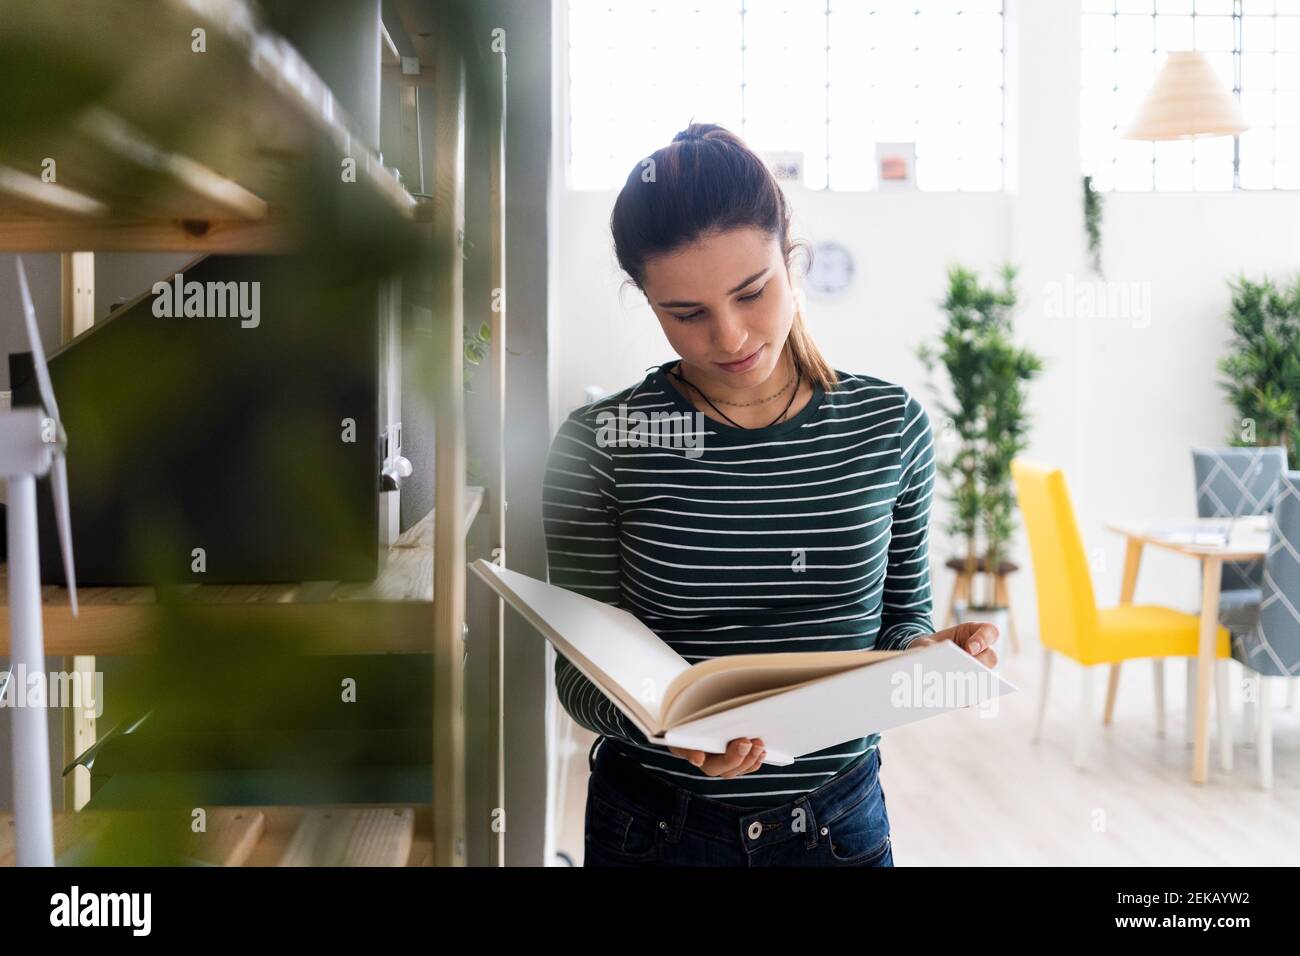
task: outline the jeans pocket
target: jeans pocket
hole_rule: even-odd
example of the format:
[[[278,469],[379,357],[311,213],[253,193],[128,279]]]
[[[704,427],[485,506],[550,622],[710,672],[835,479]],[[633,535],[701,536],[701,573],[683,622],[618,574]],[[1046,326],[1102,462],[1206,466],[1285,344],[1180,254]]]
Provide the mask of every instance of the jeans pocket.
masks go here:
[[[585,818],[585,842],[590,850],[605,854],[615,854],[632,860],[653,858],[659,850],[659,828],[656,820],[640,809],[601,795],[589,786]]]
[[[859,866],[882,865],[890,848],[891,841],[888,818],[883,799],[883,790],[876,780],[867,795],[860,803],[826,825],[828,830],[826,837],[829,854],[833,864]]]

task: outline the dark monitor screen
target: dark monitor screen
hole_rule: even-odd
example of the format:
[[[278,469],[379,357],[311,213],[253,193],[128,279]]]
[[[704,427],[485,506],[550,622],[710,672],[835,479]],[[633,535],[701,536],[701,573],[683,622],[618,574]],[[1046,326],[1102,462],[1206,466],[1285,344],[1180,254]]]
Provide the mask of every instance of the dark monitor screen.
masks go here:
[[[311,262],[287,256],[213,256],[189,264],[179,283],[173,276],[49,356],[50,375],[67,437],[71,516],[79,586],[179,583],[262,583],[319,580],[370,580],[378,571],[379,424],[378,291],[375,279],[324,275]],[[39,483],[42,577],[45,583],[64,583],[47,478]],[[40,403],[29,354],[9,356],[14,406]]]

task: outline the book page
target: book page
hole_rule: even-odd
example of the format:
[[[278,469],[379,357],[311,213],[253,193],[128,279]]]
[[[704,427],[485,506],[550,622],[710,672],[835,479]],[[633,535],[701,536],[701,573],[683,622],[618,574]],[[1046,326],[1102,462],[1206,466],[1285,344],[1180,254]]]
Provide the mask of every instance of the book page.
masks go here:
[[[1018,688],[948,640],[936,644],[904,650],[879,661],[843,671],[674,725],[662,738],[667,745],[721,753],[729,741],[739,737],[762,737],[768,752],[767,764],[786,765],[798,757],[862,736],[910,723],[963,707],[980,706],[982,715],[995,716],[998,698]]]
[[[479,559],[470,567],[519,612],[627,713],[641,724],[644,733],[648,725],[656,735],[664,730],[661,708],[665,693],[677,676],[691,666],[632,614],[619,608]]]
[[[711,713],[730,705],[754,699],[755,694],[793,687],[814,679],[884,659],[902,652],[865,649],[852,651],[792,652],[734,655],[701,662],[676,678],[662,702],[666,726],[672,727],[706,711]]]

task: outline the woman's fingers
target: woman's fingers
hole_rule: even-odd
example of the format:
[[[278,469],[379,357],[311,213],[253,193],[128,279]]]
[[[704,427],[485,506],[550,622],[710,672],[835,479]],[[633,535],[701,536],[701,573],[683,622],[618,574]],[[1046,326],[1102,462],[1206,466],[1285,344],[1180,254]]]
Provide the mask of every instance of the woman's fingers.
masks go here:
[[[738,769],[722,776],[728,778],[733,778],[748,774],[761,766],[765,751],[760,748],[752,749],[750,758]]]
[[[951,640],[957,645],[982,661],[982,654],[989,649],[1000,637],[999,629],[994,624],[986,622],[966,622],[950,628],[946,628],[931,635],[916,638],[909,642],[909,647],[929,645],[942,640]]]
[[[991,623],[973,622],[968,625],[963,625],[969,628],[964,635],[959,633],[956,639],[957,643],[978,659],[982,652],[998,640],[1000,634],[998,628]]]
[[[729,779],[750,772],[760,766],[766,753],[761,738],[738,738],[729,742],[727,749],[723,754],[710,754],[703,751],[668,746],[670,752],[689,761],[709,776],[725,777]]]
[[[674,747],[667,748],[674,754],[685,759],[697,767],[701,767],[708,756],[703,751]]]
[[[733,770],[719,775],[725,778],[729,779],[743,775],[751,772],[761,765],[765,750],[761,738],[754,738],[751,747],[743,762]]]
[[[752,749],[752,741],[748,738],[738,738],[729,742],[727,749],[722,755],[710,755],[703,767],[704,772],[711,776],[725,776],[745,763]]]

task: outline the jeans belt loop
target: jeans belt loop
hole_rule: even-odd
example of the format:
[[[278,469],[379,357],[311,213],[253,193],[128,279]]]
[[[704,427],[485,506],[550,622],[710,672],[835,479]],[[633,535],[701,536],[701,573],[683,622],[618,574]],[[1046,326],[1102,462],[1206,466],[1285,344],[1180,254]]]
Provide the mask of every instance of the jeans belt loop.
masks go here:
[[[679,843],[685,826],[692,795],[683,788],[677,788],[675,795],[675,803],[670,820],[665,821],[668,825],[665,838],[668,843],[675,844]]]

